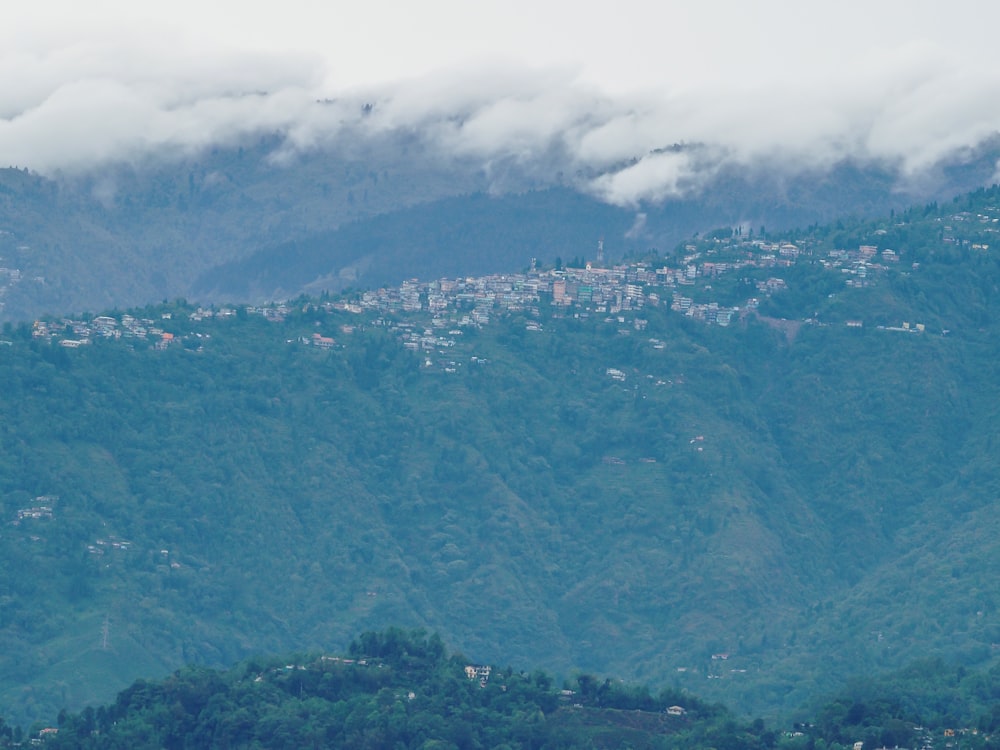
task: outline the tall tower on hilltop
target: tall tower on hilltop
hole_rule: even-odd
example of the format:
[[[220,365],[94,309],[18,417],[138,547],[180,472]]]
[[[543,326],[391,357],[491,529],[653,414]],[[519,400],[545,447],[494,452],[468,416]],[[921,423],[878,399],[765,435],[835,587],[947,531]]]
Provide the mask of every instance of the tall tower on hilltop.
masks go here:
[[[598,267],[602,267],[604,263],[604,258],[603,237],[601,237],[598,242],[597,255],[596,262]]]

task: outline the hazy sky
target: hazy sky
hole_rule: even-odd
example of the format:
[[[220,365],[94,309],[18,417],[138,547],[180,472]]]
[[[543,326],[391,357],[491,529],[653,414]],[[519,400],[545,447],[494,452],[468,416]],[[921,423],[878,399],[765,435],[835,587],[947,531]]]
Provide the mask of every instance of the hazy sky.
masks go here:
[[[676,142],[701,142],[735,160],[782,158],[791,163],[820,166],[847,155],[893,159],[913,171],[1000,130],[1000,47],[992,37],[1000,21],[1000,5],[970,0],[877,0],[818,3],[805,0],[591,1],[531,0],[321,2],[317,0],[163,2],[38,0],[18,6],[0,25],[0,162],[44,171],[71,170],[168,147],[186,150],[268,129],[287,132],[291,146],[306,147],[363,132],[415,127],[442,150],[486,160],[502,157],[529,159],[558,150],[570,165],[594,172],[590,188],[618,201],[665,196],[698,168],[689,155],[651,152]],[[374,116],[358,121],[360,102],[375,103]],[[317,107],[317,99],[336,99],[335,105]]]

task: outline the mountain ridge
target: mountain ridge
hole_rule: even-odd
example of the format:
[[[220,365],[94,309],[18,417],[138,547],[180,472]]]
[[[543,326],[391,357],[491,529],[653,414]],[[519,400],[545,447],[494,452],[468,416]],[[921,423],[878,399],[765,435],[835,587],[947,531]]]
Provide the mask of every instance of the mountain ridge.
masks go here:
[[[417,268],[406,252],[412,240],[404,222],[420,225],[424,241],[440,239],[439,227],[463,225],[466,208],[475,208],[478,194],[494,195],[493,212],[479,211],[480,219],[495,227],[517,227],[516,243],[532,245],[559,244],[559,229],[522,199],[530,190],[572,225],[592,226],[592,234],[569,257],[587,252],[604,235],[611,258],[654,247],[666,252],[695,233],[737,225],[786,230],[832,221],[847,214],[869,217],[903,209],[915,201],[941,200],[992,181],[1000,150],[996,139],[986,139],[978,149],[952,155],[918,178],[892,164],[844,160],[825,170],[800,171],[780,164],[710,164],[705,177],[684,194],[634,206],[612,207],[589,197],[576,176],[563,173],[558,163],[506,164],[500,178],[495,169],[470,159],[447,159],[402,133],[355,143],[349,140],[327,149],[288,153],[281,135],[265,136],[233,147],[208,149],[185,157],[148,157],[129,164],[114,164],[73,176],[44,177],[12,168],[0,174],[5,196],[0,203],[0,266],[18,275],[0,279],[0,318],[14,322],[55,314],[140,305],[177,297],[219,302],[249,294],[250,289],[221,290],[229,296],[212,299],[213,282],[253,258],[271,273],[283,272],[282,253],[302,243],[322,243],[325,238],[356,237],[360,229],[386,233],[387,253],[364,262],[381,270],[388,284],[403,280],[386,272],[398,257]],[[320,263],[290,288],[261,287],[258,294],[334,291],[352,280],[338,277],[344,265]],[[441,251],[472,268],[489,262],[472,242],[458,247],[446,241]],[[518,244],[504,241],[503,232],[491,238],[492,252],[527,263]],[[604,227],[594,225],[593,212],[607,217]],[[433,252],[424,252],[420,261],[437,263]],[[357,280],[364,282],[365,268],[358,268]],[[426,215],[413,209],[425,204]]]

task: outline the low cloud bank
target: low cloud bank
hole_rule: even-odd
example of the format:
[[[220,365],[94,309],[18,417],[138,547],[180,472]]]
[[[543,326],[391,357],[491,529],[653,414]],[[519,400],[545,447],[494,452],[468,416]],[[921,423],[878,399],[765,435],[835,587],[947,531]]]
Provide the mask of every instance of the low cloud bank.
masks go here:
[[[1000,69],[960,67],[930,48],[905,47],[886,55],[879,67],[852,68],[836,80],[803,80],[696,91],[654,91],[613,97],[581,81],[574,69],[517,69],[490,67],[439,73],[376,88],[332,91],[326,89],[327,71],[318,57],[181,50],[168,42],[130,44],[80,44],[40,53],[0,52],[0,166],[21,166],[49,175],[79,173],[109,162],[146,160],[151,156],[190,155],[213,145],[231,145],[263,133],[282,133],[283,145],[273,154],[276,161],[317,148],[350,148],[361,139],[404,133],[443,158],[475,159],[487,170],[497,163],[513,163],[530,172],[558,173],[606,201],[623,206],[655,201],[696,190],[721,168],[731,164],[780,166],[790,171],[823,169],[844,159],[875,160],[897,165],[903,175],[919,176],[941,161],[974,147],[1000,131]]]

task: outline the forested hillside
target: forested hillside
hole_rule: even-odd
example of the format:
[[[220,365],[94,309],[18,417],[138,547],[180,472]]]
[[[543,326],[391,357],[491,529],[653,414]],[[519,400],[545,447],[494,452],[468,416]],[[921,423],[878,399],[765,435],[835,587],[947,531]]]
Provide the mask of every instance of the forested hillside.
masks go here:
[[[971,750],[991,750],[999,745],[995,734],[1000,725],[1000,673],[950,668],[939,661],[925,660],[879,680],[859,681],[843,692],[800,712],[800,721],[770,727],[760,719],[742,719],[689,693],[667,688],[654,693],[649,687],[580,673],[558,685],[548,673],[472,662],[461,653],[448,654],[439,636],[390,628],[382,632],[367,632],[352,641],[345,655],[296,653],[250,659],[224,672],[189,666],[159,681],[139,680],[121,693],[113,704],[60,713],[54,726],[11,727],[0,720],[0,747],[16,746],[27,740],[58,748],[212,747],[481,748],[696,748],[804,750],[816,747],[843,750],[852,746],[946,748],[959,744]]]
[[[226,665],[260,652],[344,649],[358,631],[394,625],[431,628],[477,663],[530,663],[562,677],[581,670],[693,691],[750,713],[784,713],[855,675],[901,667],[916,657],[938,655],[967,665],[992,663],[1000,639],[994,426],[1000,401],[995,319],[1000,272],[990,240],[1000,208],[993,190],[864,224],[836,226],[763,242],[720,231],[680,249],[678,257],[642,259],[647,277],[663,263],[662,281],[628,283],[598,312],[598,289],[563,271],[533,304],[486,310],[473,292],[455,292],[454,306],[433,314],[430,293],[410,286],[382,310],[379,295],[299,299],[279,305],[208,310],[180,301],[123,313],[6,327],[0,347],[0,555],[0,671],[3,714],[26,724],[109,697],[138,676],[159,676],[186,663]]]
[[[572,689],[557,687],[549,674],[472,664],[460,654],[447,655],[440,638],[390,629],[383,633],[366,633],[351,643],[348,656],[291,655],[286,659],[256,659],[223,673],[205,669],[187,669],[159,683],[138,682],[120,695],[114,705],[61,718],[57,732],[41,730],[48,747],[101,748],[150,746],[184,748],[227,747],[463,748],[702,747],[767,747],[774,734],[738,721],[724,709],[669,689],[654,695],[647,689],[580,674]]]
[[[320,151],[302,159],[280,158],[282,140],[274,135],[229,148],[217,148],[185,158],[168,154],[128,164],[111,164],[80,175],[49,178],[18,169],[0,169],[0,320],[25,321],[41,315],[137,305],[189,293],[194,279],[216,265],[247,256],[263,246],[296,240],[349,222],[443,197],[485,189],[487,185],[477,168],[459,163],[444,165],[420,150],[388,139],[337,152]],[[5,271],[17,271],[17,278],[6,277]]]

